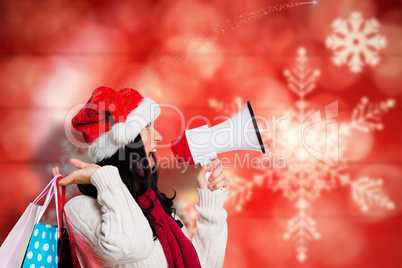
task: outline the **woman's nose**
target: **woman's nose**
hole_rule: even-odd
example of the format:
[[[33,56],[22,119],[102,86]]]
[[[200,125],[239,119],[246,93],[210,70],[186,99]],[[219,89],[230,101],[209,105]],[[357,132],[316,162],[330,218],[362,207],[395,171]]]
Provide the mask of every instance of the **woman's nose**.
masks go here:
[[[162,141],[163,138],[162,137],[159,132],[155,130],[155,135],[154,139],[158,142]]]

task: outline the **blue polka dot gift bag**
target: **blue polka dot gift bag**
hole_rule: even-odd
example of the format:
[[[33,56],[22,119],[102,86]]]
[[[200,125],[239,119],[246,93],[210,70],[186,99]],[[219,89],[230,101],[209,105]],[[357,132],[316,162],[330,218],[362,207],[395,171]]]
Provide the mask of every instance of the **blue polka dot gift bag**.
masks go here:
[[[47,187],[47,194],[46,199],[38,216],[27,248],[22,266],[22,268],[58,268],[58,257],[59,226],[42,223],[39,222],[53,197],[54,196],[56,207],[57,222],[59,223],[59,205],[57,195],[57,179],[62,175],[54,177]]]
[[[34,228],[34,230],[29,243],[24,262],[22,267],[33,268],[58,267],[58,253],[57,255],[58,247],[58,226],[54,225],[50,225],[42,223],[37,223]]]

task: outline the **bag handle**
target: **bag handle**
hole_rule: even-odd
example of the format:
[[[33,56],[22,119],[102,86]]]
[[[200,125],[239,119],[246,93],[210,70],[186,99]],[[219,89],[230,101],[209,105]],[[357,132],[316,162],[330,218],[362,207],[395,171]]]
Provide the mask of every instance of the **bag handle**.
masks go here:
[[[59,223],[59,237],[61,237],[62,233],[62,227],[64,227],[63,220],[63,216],[64,214],[64,218],[67,228],[68,232],[70,235],[70,241],[73,242],[73,237],[70,230],[68,221],[64,207],[65,205],[65,197],[66,187],[64,186],[62,186],[62,194],[60,194],[60,191],[59,180],[63,178],[62,176],[56,179],[57,191],[56,195],[57,194],[59,201],[60,205],[61,203],[61,208],[60,213],[62,213],[60,219],[58,219]]]
[[[58,177],[62,175],[61,174],[57,174],[57,175],[53,177],[53,178],[44,189],[36,198],[33,202],[33,203],[37,204],[38,201],[44,197],[42,196],[44,196],[48,193],[51,188],[53,181],[54,180]]]
[[[53,188],[54,190],[53,189],[55,196],[55,203],[57,223],[59,228],[60,228],[60,217],[59,198],[57,194],[58,190],[58,186],[57,182],[60,177],[57,177],[55,181],[54,182]],[[60,236],[59,237],[60,239]]]
[[[42,217],[47,208],[50,203],[51,200],[56,192],[55,190],[56,182],[60,177],[62,175],[58,174],[52,179],[42,192],[34,201],[34,202],[36,205],[38,201],[43,198],[43,197],[46,193],[46,198],[41,210],[37,218],[36,223],[38,223]],[[57,209],[57,198],[55,198],[56,204],[56,211]]]

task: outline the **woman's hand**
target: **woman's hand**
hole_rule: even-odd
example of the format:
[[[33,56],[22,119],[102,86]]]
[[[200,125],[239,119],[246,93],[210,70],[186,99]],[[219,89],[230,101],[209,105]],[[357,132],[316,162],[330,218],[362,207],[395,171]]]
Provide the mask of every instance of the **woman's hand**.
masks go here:
[[[229,191],[230,183],[230,182],[226,177],[223,171],[223,167],[220,165],[220,161],[218,158],[214,158],[208,165],[203,166],[197,177],[198,188],[204,190],[209,190],[214,191],[222,187],[223,187],[225,192]],[[212,171],[212,173],[209,178],[208,182],[206,181],[205,176],[208,171]]]
[[[59,183],[61,186],[65,186],[71,184],[91,184],[90,182],[90,178],[93,173],[100,167],[99,165],[86,163],[78,159],[72,158],[70,158],[70,163],[80,169],[74,171],[67,176],[60,180]],[[52,169],[53,176],[55,176],[60,173],[59,172],[59,168],[57,166]]]

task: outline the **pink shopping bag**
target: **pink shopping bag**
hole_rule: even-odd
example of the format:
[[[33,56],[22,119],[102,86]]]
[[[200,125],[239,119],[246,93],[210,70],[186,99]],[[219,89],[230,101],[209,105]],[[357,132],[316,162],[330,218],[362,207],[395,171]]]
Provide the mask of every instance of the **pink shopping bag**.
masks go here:
[[[53,190],[49,192],[52,186],[52,182],[61,175],[56,175],[52,180],[45,188],[39,196],[31,203],[28,206],[1,246],[0,249],[0,259],[1,267],[8,268],[12,268],[21,267],[23,261],[25,256],[26,252],[34,227],[37,222],[38,217],[40,217],[44,210],[42,206],[36,203],[46,195],[47,195],[45,206],[47,206],[53,194]]]
[[[27,208],[22,215],[5,240],[0,248],[0,258],[1,262],[4,267],[9,268],[21,267],[22,262],[24,258],[26,249],[32,233],[36,218],[40,210],[41,206],[33,203],[30,203]]]

